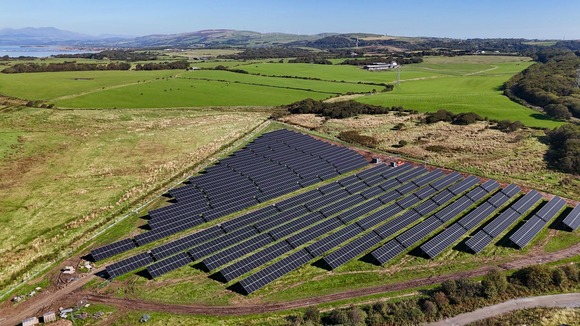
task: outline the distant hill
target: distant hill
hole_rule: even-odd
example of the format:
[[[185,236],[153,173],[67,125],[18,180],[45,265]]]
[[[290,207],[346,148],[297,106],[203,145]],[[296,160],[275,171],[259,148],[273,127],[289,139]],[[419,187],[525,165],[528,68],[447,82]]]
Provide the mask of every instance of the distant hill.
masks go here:
[[[97,37],[58,29],[53,27],[42,27],[38,28],[26,27],[28,28],[14,29],[8,28],[0,29],[0,45],[52,45],[72,42],[85,41],[97,39]]]

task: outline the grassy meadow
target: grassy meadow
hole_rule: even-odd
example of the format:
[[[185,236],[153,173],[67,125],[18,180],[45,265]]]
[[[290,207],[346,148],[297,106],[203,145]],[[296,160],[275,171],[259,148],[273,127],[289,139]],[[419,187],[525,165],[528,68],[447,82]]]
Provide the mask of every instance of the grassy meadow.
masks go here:
[[[164,192],[168,181],[181,176],[225,145],[247,133],[267,118],[268,114],[258,111],[233,112],[205,110],[46,110],[27,108],[3,114],[0,124],[0,206],[0,255],[4,258],[0,262],[0,284],[4,284],[15,274],[20,274],[19,280],[25,277],[32,261],[46,261],[68,252],[65,248],[74,248],[85,240],[89,229],[101,225],[113,216],[127,211],[140,200],[151,194]]]

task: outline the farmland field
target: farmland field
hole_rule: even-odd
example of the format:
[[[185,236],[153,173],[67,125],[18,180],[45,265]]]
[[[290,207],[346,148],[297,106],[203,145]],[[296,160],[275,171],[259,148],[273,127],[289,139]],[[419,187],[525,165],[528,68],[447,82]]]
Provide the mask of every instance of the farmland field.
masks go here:
[[[118,71],[0,74],[0,94],[30,100],[40,100],[68,108],[155,108],[221,106],[273,106],[286,104],[306,98],[321,100],[349,93],[368,94],[356,99],[361,102],[383,106],[400,106],[421,111],[434,111],[441,108],[454,112],[471,111],[491,119],[519,120],[528,126],[546,128],[556,127],[561,123],[544,118],[542,114],[512,102],[503,95],[500,88],[505,81],[531,64],[528,58],[507,56],[464,56],[460,57],[427,57],[423,63],[403,66],[401,70],[401,83],[391,92],[368,95],[372,90],[381,91],[380,83],[394,83],[397,79],[397,71],[369,72],[354,66],[336,64],[328,65],[279,63],[265,60],[257,60],[249,62],[233,61],[221,61],[193,62],[194,66],[210,68],[220,65],[247,71],[249,75],[215,70],[188,71]]]
[[[73,248],[75,243],[85,241],[89,228],[101,225],[113,215],[119,214],[149,195],[166,190],[159,188],[175,177],[181,177],[220,148],[248,132],[269,116],[262,112],[231,112],[208,110],[125,110],[121,111],[101,110],[44,110],[27,108],[4,114],[0,123],[2,145],[0,151],[0,240],[3,244],[0,253],[3,258],[0,264],[0,283],[5,284],[13,274],[22,272],[35,259],[45,264],[54,258],[68,252],[63,248]]]

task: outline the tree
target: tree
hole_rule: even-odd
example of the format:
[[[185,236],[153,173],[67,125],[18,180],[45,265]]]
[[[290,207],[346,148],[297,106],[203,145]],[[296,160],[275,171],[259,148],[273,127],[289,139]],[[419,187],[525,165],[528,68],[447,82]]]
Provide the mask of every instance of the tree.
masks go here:
[[[494,268],[489,272],[485,275],[482,281],[483,291],[487,298],[492,299],[498,294],[503,294],[507,290],[508,284],[506,276],[501,272],[497,269]]]
[[[534,266],[527,267],[519,271],[516,276],[522,284],[530,289],[535,291],[539,291],[543,292],[549,290],[552,284],[552,274],[549,268],[543,265],[538,265]]]
[[[436,304],[429,300],[425,300],[422,304],[422,309],[425,314],[429,316],[435,316],[437,313],[438,309]]]
[[[439,292],[434,293],[432,296],[433,300],[440,309],[448,306],[449,304],[449,300],[447,296],[444,292],[439,291]]]
[[[367,316],[365,312],[363,310],[356,306],[352,306],[348,309],[347,314],[349,323],[354,326],[359,325],[365,325],[365,321]]]
[[[320,321],[320,314],[318,309],[314,306],[310,306],[306,308],[306,309],[304,317],[304,320],[312,322],[314,324],[318,324]]]
[[[330,314],[329,319],[330,323],[335,324],[347,324],[349,321],[349,317],[344,309],[334,309]]]
[[[564,120],[569,120],[572,116],[571,112],[568,109],[565,105],[559,104],[550,104],[545,107],[545,110],[548,115],[557,119]]]

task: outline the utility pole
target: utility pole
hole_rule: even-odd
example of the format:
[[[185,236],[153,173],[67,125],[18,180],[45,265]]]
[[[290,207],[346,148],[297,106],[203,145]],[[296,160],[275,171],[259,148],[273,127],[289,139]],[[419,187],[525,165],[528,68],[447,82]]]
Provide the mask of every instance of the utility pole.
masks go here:
[[[401,69],[401,65],[398,65],[397,68],[397,80],[396,85],[400,85],[400,77]]]

